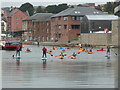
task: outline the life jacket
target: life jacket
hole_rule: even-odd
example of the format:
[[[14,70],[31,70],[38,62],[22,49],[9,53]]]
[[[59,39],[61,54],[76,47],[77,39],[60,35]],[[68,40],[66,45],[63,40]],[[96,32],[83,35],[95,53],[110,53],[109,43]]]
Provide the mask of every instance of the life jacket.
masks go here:
[[[45,48],[41,49],[44,51],[47,51],[47,49]]]

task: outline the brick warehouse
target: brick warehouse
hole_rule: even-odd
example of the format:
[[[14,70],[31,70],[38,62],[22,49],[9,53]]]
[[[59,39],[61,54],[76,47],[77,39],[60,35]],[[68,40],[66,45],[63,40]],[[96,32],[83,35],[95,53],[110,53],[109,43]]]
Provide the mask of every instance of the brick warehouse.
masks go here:
[[[106,15],[101,11],[97,10],[93,7],[77,7],[75,8],[69,8],[53,16],[52,15],[51,22],[51,40],[57,42],[70,42],[74,39],[77,39],[81,32],[81,21],[85,15]]]
[[[51,26],[50,17],[54,14],[50,13],[38,13],[30,17],[28,17],[28,18],[23,20],[23,30],[26,31],[23,36],[25,40],[32,40],[42,42],[50,41],[51,37],[50,39],[51,33]]]
[[[5,10],[4,9],[4,13],[3,18],[4,16],[7,22],[7,30],[6,31],[10,33],[8,34],[11,34],[13,36],[21,36],[22,34],[22,19],[26,19],[28,16],[28,15],[17,8],[13,8]]]

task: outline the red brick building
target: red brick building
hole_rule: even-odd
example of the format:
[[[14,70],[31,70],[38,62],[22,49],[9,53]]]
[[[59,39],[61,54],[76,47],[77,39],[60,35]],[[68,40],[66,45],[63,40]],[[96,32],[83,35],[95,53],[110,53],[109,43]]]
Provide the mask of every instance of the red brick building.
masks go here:
[[[51,22],[51,39],[52,41],[63,42],[71,42],[73,39],[77,39],[80,34],[81,30],[81,24],[82,18],[86,15],[103,15],[104,13],[95,9],[94,7],[78,7],[74,8],[69,8],[53,16],[52,15]]]
[[[4,17],[6,18],[7,22],[7,31],[13,35],[13,36],[17,36],[21,35],[22,30],[23,32],[22,27],[22,20],[27,18],[28,16],[20,10],[16,8],[11,8],[13,9],[4,11]]]
[[[50,17],[54,14],[48,13],[38,13],[28,18],[23,20],[23,30],[27,31],[24,33],[24,39],[27,40],[33,40],[43,42],[50,41],[51,37],[51,26]]]

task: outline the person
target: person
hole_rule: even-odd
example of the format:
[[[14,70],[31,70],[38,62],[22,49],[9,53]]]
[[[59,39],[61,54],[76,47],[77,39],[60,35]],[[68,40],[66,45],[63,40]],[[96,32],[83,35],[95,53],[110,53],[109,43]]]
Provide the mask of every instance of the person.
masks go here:
[[[107,46],[107,54],[111,55],[110,54],[110,46]]]
[[[46,54],[47,50],[44,46],[42,50],[43,52],[43,56],[42,56],[44,59],[44,56],[47,57]]]
[[[74,51],[72,55],[74,57],[76,57],[76,53]]]
[[[102,51],[104,48],[101,48]]]
[[[20,48],[19,44],[16,48],[16,56],[19,55],[20,57]]]
[[[30,51],[29,47],[28,49],[27,47],[26,51]]]
[[[92,48],[91,47],[89,52],[92,52]]]
[[[61,52],[62,53],[58,56],[60,56],[64,57],[63,53]]]

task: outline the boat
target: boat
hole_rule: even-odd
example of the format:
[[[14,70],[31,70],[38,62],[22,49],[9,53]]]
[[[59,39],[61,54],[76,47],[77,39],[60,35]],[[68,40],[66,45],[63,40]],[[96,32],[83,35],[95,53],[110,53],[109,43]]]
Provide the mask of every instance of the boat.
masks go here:
[[[2,49],[7,50],[15,50],[17,46],[20,46],[20,50],[22,50],[22,42],[20,42],[20,38],[16,37],[6,37],[5,44],[2,48]]]
[[[93,52],[88,52],[88,54],[93,54]]]
[[[107,50],[103,50],[99,49],[101,50],[96,50],[99,51],[105,51]]]

